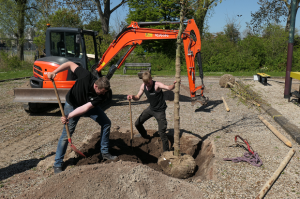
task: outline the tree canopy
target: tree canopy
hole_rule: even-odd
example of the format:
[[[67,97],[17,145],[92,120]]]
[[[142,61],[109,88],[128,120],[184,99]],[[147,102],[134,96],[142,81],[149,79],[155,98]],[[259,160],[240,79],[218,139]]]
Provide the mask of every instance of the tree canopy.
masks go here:
[[[25,32],[29,32],[28,30],[33,27],[37,19],[40,15],[38,4],[38,0],[0,0],[0,32],[2,37],[11,39],[12,38],[16,38],[17,42],[18,53],[18,57],[22,60],[25,58],[23,56],[24,52],[24,46]]]
[[[34,38],[34,42],[38,47],[39,51],[40,51],[45,48],[45,41],[47,25],[48,23],[53,27],[66,27],[83,28],[83,25],[78,12],[77,14],[74,10],[70,10],[65,8],[66,9],[60,9],[55,12],[51,14],[46,18],[44,18],[40,19],[36,25],[37,30],[36,31],[36,35],[38,35]]]
[[[272,23],[281,23],[282,21],[286,21],[285,31],[289,31],[291,19],[291,0],[259,0],[258,3],[260,5],[260,9],[257,11],[253,13],[251,13],[252,19],[248,25],[250,27],[251,27],[254,33],[260,33],[264,26],[266,26]],[[297,0],[297,6],[296,10],[298,10],[299,6],[300,0]]]

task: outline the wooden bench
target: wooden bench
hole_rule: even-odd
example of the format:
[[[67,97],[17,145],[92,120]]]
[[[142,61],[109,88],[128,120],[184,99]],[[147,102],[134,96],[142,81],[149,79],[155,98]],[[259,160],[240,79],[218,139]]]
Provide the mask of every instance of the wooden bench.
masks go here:
[[[263,73],[257,73],[258,79],[258,81],[265,85],[267,85],[267,78],[270,78],[271,76],[267,74]]]
[[[127,70],[139,70],[140,72],[139,71],[138,75],[141,80],[141,76],[143,72],[143,71],[148,70],[151,74],[151,63],[125,63],[123,70],[123,74],[126,74]]]

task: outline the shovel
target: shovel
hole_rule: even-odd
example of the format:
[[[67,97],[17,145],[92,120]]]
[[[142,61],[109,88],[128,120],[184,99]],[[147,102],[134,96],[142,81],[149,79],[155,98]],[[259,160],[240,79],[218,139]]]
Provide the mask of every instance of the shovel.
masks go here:
[[[129,104],[130,114],[130,119],[131,133],[131,138],[130,143],[132,149],[133,135],[133,130],[132,117],[131,104],[131,100],[129,100]]]
[[[64,124],[67,132],[68,140],[68,141],[70,144],[71,149],[78,154],[83,157],[86,157],[83,153],[78,150],[72,143],[70,135],[69,129],[67,124]],[[59,105],[61,112],[63,117],[65,117],[65,116],[62,106],[57,90],[54,80],[51,79],[53,84],[54,89]]]

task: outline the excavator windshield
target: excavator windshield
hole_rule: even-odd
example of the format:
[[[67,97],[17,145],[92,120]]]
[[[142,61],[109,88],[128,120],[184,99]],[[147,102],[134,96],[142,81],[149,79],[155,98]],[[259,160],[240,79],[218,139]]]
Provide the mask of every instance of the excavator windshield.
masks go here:
[[[53,56],[70,57],[81,58],[82,54],[82,48],[80,42],[76,42],[76,33],[60,32],[51,32],[50,41],[51,48],[50,46],[51,55]]]

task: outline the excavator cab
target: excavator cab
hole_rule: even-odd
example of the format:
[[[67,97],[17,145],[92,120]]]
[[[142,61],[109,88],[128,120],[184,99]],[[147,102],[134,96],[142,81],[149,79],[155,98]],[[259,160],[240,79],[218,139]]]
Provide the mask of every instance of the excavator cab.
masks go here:
[[[57,103],[57,101],[53,94],[53,87],[51,82],[47,77],[48,71],[52,71],[60,65],[68,61],[71,61],[88,70],[91,70],[91,63],[89,63],[92,59],[96,64],[99,60],[96,42],[98,31],[84,30],[77,28],[55,27],[48,27],[46,33],[46,39],[44,56],[35,60],[33,68],[33,77],[30,78],[30,88],[24,89],[15,89],[15,97],[14,101],[21,102],[30,102],[25,104],[24,105],[24,109],[28,112],[38,112],[45,107],[49,107],[49,103]],[[65,96],[68,91],[74,84],[77,78],[70,70],[58,74],[55,79],[59,93],[62,97],[61,102],[65,102]],[[86,39],[90,45],[86,46]]]
[[[56,56],[59,57],[63,57],[71,61],[76,63],[84,68],[88,69],[88,59],[87,55],[92,54],[94,55],[95,63],[99,61],[97,48],[96,47],[96,37],[99,33],[97,31],[85,30],[74,28],[54,27],[56,28],[48,28],[46,34],[46,57]],[[91,46],[86,46],[86,39]]]

